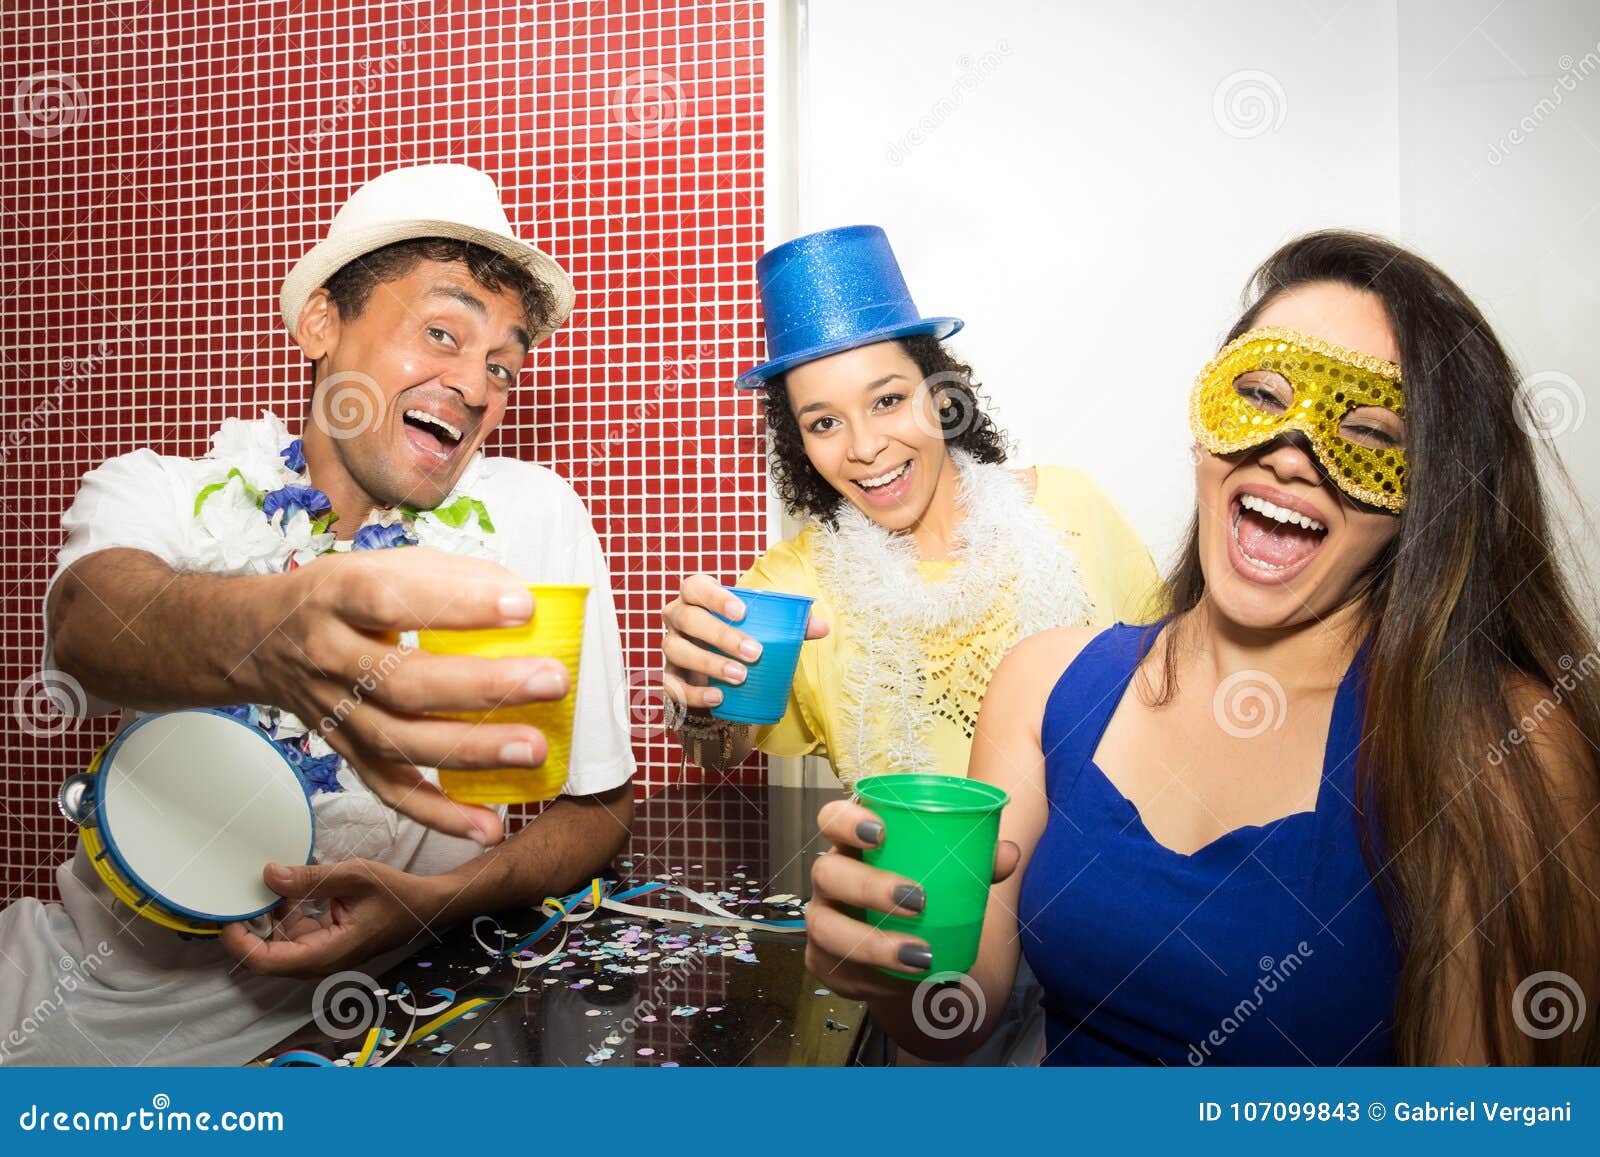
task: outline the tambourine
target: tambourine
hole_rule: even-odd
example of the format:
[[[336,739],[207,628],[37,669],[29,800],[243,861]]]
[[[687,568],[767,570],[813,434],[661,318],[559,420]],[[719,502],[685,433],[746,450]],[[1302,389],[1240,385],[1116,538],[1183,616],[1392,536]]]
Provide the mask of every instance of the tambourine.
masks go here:
[[[286,757],[259,728],[218,710],[196,709],[141,716],[99,750],[85,772],[68,777],[58,793],[59,810],[79,828],[80,839],[98,874],[117,898],[145,918],[189,937],[215,937],[225,924],[247,920],[271,911],[282,899],[261,880],[266,863],[303,864],[311,861],[315,823],[304,783]]]

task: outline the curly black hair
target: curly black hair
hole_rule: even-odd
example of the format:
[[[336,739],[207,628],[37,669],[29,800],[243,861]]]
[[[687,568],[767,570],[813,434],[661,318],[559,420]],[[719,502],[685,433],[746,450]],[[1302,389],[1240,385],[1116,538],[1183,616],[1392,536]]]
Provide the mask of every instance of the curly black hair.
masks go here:
[[[345,320],[357,318],[378,286],[404,277],[424,260],[464,263],[474,280],[492,294],[508,288],[518,295],[527,323],[535,330],[547,330],[553,318],[556,303],[553,292],[511,257],[465,240],[439,237],[425,237],[399,241],[377,249],[345,264],[327,279],[324,286]]]
[[[346,263],[323,283],[342,320],[349,321],[359,317],[379,285],[405,277],[423,260],[464,263],[474,280],[492,294],[508,288],[518,296],[527,323],[533,332],[547,331],[555,317],[556,299],[552,290],[513,259],[491,249],[463,240],[439,237],[423,237],[391,243]],[[312,385],[316,380],[315,362],[311,368]]]
[[[923,380],[939,394],[950,397],[953,404],[938,411],[947,446],[963,450],[984,463],[1003,463],[1007,458],[1006,437],[985,411],[970,365],[957,360],[938,339],[928,334],[894,339],[916,366]],[[775,376],[765,385],[765,418],[771,437],[769,467],[778,496],[794,515],[815,517],[830,527],[836,525],[837,511],[845,499],[814,467],[805,451],[801,428],[792,411],[784,375]]]

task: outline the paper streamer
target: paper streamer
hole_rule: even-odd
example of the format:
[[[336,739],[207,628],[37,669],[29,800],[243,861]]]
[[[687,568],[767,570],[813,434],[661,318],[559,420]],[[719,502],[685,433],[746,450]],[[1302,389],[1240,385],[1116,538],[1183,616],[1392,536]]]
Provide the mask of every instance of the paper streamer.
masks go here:
[[[583,923],[603,909],[652,921],[686,923],[788,934],[804,934],[804,920],[755,920],[735,915],[708,895],[683,886],[657,881],[607,894],[608,885],[597,877],[583,890],[563,898],[545,897],[538,909],[547,919],[533,932],[509,948],[489,944],[479,930],[488,926],[503,939],[508,935],[492,916],[478,916],[470,924],[473,938],[493,960],[506,959],[519,971],[539,967],[565,950],[570,931],[564,926],[555,948],[537,956],[522,956],[558,925]],[[510,997],[510,991],[494,998],[474,997],[457,1003],[457,990],[441,987],[431,989],[426,995],[442,997],[441,1002],[420,1009],[410,1000],[411,990],[401,981],[395,989],[395,1004],[412,1019],[407,1030],[387,1053],[377,1055],[377,1047],[394,1033],[378,1026],[370,1030],[352,1067],[380,1068],[398,1053],[472,1011]],[[627,901],[659,891],[677,893],[702,910],[697,912],[632,904]],[[291,1050],[271,1060],[270,1067],[306,1066],[337,1067],[333,1061],[311,1050]],[[418,1017],[433,1016],[418,1028]]]

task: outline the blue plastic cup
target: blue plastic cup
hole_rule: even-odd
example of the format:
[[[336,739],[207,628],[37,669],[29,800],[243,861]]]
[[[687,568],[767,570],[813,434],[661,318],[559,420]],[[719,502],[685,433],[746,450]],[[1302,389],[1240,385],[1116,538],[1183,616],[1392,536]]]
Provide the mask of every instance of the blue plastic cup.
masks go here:
[[[714,616],[760,642],[763,653],[753,662],[736,655],[724,656],[742,664],[748,673],[744,682],[736,685],[711,676],[709,683],[723,692],[722,702],[710,709],[713,717],[738,723],[768,725],[779,722],[785,713],[813,598],[771,591],[724,587],[745,605],[745,619],[736,622],[713,612]]]

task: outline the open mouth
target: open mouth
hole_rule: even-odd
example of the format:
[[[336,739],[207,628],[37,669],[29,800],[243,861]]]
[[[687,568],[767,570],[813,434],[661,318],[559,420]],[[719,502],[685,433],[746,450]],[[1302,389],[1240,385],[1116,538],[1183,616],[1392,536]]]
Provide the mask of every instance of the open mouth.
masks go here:
[[[891,506],[903,500],[908,493],[914,468],[914,460],[908,460],[898,466],[870,478],[851,480],[853,484],[869,503],[876,506]]]
[[[1257,494],[1237,493],[1231,504],[1231,548],[1236,568],[1258,582],[1285,582],[1304,569],[1321,549],[1328,537],[1328,528],[1315,518],[1276,504]]]
[[[418,408],[411,408],[403,412],[406,437],[413,446],[439,463],[447,462],[463,439],[463,430],[441,418]]]

